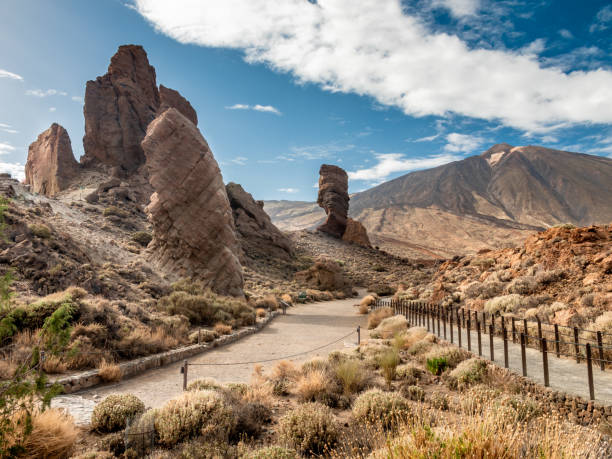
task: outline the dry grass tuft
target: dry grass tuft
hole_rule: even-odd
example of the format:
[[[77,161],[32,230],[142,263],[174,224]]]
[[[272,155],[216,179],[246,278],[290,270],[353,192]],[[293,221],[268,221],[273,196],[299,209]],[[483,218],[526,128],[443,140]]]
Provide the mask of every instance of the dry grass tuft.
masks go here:
[[[365,315],[368,314],[369,310],[369,309],[368,305],[364,304],[360,304],[359,307],[359,314]]]
[[[54,355],[50,355],[45,357],[43,364],[43,368],[46,373],[51,374],[61,374],[66,372],[67,368],[66,363],[61,360],[60,357]]]
[[[265,318],[267,314],[266,310],[263,308],[257,308],[256,311],[256,316],[259,318]]]
[[[106,359],[103,359],[98,367],[98,374],[104,382],[116,382],[121,380],[122,376],[122,371],[119,365],[111,361],[107,361]]]
[[[217,323],[214,327],[214,331],[220,335],[227,335],[231,334],[232,330],[232,326],[226,325],[222,323]]]
[[[56,459],[69,457],[76,442],[79,433],[74,423],[73,418],[62,410],[58,409],[48,409],[42,412],[35,413],[32,418],[32,431],[23,444],[26,453],[24,457],[40,459]],[[23,422],[23,414],[15,417],[14,422]]]
[[[327,392],[327,389],[330,383],[329,379],[325,371],[319,370],[312,370],[301,377],[297,382],[295,389],[300,401],[305,402],[321,400]]]
[[[360,302],[360,306],[363,306],[368,307],[373,305],[376,301],[376,299],[374,295],[366,295]]]
[[[394,314],[393,309],[389,307],[384,307],[374,311],[369,314],[368,321],[368,329],[373,329],[377,327],[381,323],[384,318],[390,317]]]

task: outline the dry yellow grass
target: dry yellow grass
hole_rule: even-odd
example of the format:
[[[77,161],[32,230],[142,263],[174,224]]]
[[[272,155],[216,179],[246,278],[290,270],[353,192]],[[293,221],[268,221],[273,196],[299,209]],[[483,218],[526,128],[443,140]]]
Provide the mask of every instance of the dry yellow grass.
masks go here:
[[[45,357],[43,364],[43,369],[46,373],[53,374],[61,374],[66,372],[67,368],[66,363],[62,361],[58,356],[50,355]]]
[[[256,316],[259,318],[264,318],[267,314],[265,309],[261,308],[257,308],[256,311]]]
[[[34,459],[57,459],[69,457],[77,440],[78,430],[75,425],[72,417],[59,409],[47,409],[46,411],[33,414],[32,422],[32,432],[25,440],[23,444],[26,453],[21,457],[26,457]],[[23,422],[23,418],[24,414],[19,414],[13,417],[13,422]]]
[[[283,294],[281,297],[282,300],[290,305],[294,304],[293,303],[293,300],[291,296],[292,295],[287,294]]]
[[[277,363],[274,368],[272,374],[272,379],[284,379],[292,381],[296,380],[300,376],[300,371],[294,363],[290,361],[284,360]]]
[[[393,312],[392,308],[388,307],[384,307],[374,311],[369,314],[368,321],[368,329],[373,329],[377,327],[383,319],[392,316],[394,312]]]
[[[328,378],[325,372],[321,370],[312,370],[299,379],[295,387],[296,393],[301,401],[305,402],[318,400],[321,395],[325,394],[326,391],[329,384]]]
[[[369,306],[366,304],[360,303],[359,308],[359,314],[365,315],[368,314],[369,310]]]
[[[216,332],[220,335],[227,335],[231,334],[232,330],[232,327],[228,325],[220,323],[217,323],[214,327],[214,331]]]
[[[105,382],[115,382],[120,381],[122,377],[122,373],[121,369],[119,365],[113,362],[108,361],[104,358],[98,366],[98,373],[101,379]]]
[[[364,306],[368,307],[376,303],[376,298],[372,295],[366,295],[360,302],[360,306]]]
[[[17,365],[10,361],[4,360],[0,360],[0,380],[5,379],[3,380],[11,379],[14,375],[17,368]]]

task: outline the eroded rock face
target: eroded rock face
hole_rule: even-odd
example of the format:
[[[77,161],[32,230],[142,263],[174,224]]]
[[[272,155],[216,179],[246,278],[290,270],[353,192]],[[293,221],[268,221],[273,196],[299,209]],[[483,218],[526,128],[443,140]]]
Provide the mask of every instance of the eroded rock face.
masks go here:
[[[251,194],[246,192],[240,184],[230,183],[225,187],[233,213],[235,225],[243,252],[248,258],[257,259],[272,257],[288,260],[293,254],[291,241],[274,225],[263,208],[263,203],[254,200]]]
[[[69,183],[78,173],[79,165],[74,157],[69,136],[66,130],[58,124],[53,123],[50,128],[40,134],[35,142],[30,145],[25,170],[25,183],[31,185],[32,192],[52,196],[67,188]]]
[[[159,87],[160,103],[161,103],[158,111],[159,115],[169,108],[175,108],[191,121],[194,125],[198,125],[197,113],[188,100],[183,97],[179,92],[161,85]]]
[[[233,215],[219,168],[207,143],[195,125],[176,109],[170,107],[150,124],[142,144],[145,155],[149,181],[155,191],[146,210],[153,227],[153,239],[150,245],[154,258],[162,268],[173,273],[197,278],[218,293],[239,296],[243,295],[243,277],[239,257],[240,248],[234,227]]]
[[[319,190],[317,203],[326,211],[327,218],[324,224],[320,225],[317,230],[328,233],[340,239],[346,230],[349,203],[348,186],[348,175],[343,169],[337,166],[323,164],[320,169]]]
[[[346,228],[342,238],[345,241],[357,244],[363,246],[368,247],[372,247],[366,230],[364,226],[358,221],[348,218]]]
[[[85,124],[85,135],[83,139],[85,154],[80,161],[87,166],[108,166],[120,173],[132,172],[145,163],[145,158],[141,145],[149,124],[155,117],[160,105],[160,96],[157,88],[155,70],[149,63],[146,52],[141,46],[131,45],[119,46],[118,52],[112,57],[107,73],[93,81],[88,81],[86,86],[84,110]]]

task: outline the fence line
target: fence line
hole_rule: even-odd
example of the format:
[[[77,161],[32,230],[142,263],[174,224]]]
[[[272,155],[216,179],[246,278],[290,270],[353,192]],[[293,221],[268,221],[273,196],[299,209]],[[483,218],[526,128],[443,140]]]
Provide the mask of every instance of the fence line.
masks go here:
[[[418,301],[377,299],[372,309],[391,307],[395,314],[400,314],[405,316],[410,326],[421,326],[447,340],[447,323],[449,328],[450,342],[455,344],[454,327],[457,333],[457,345],[462,348],[462,330],[467,332],[467,349],[472,352],[471,332],[476,331],[478,356],[482,356],[482,334],[489,335],[490,360],[495,361],[493,339],[498,336],[503,340],[504,358],[504,366],[508,369],[508,340],[521,345],[522,375],[527,377],[526,347],[536,348],[541,352],[545,386],[549,387],[548,354],[552,353],[559,357],[563,356],[575,359],[577,363],[586,362],[590,399],[594,401],[593,364],[598,364],[601,371],[605,371],[606,364],[612,364],[612,358],[604,351],[612,350],[612,346],[603,344],[604,337],[610,336],[610,333],[544,323],[536,315],[535,320],[521,319],[511,316],[505,316],[456,307],[447,307],[433,303]],[[580,331],[593,334],[595,338],[589,339],[581,336]],[[561,332],[560,327],[572,330],[571,336]],[[562,338],[570,337],[572,341],[563,341]]]

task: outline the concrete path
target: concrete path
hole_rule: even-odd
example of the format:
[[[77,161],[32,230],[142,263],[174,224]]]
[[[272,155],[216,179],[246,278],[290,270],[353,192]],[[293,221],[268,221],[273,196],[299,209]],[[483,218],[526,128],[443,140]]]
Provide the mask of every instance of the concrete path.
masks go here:
[[[191,358],[189,363],[223,363],[248,362],[279,358],[300,353],[301,355],[287,359],[299,363],[317,356],[325,356],[334,350],[356,346],[357,335],[355,331],[358,325],[365,329],[366,316],[358,315],[355,305],[359,299],[349,299],[300,305],[288,309],[286,316],[281,315],[259,332],[238,341]],[[111,394],[131,393],[139,397],[147,407],[159,407],[182,392],[182,375],[179,370],[183,362],[178,362],[114,384],[96,387],[73,394],[57,397],[53,401],[52,406],[65,407],[74,416],[77,423],[88,424],[94,405],[104,397]],[[189,366],[188,381],[204,377],[211,377],[220,382],[248,382],[256,364],[241,364],[237,365]],[[264,369],[272,368],[277,362],[262,363]],[[321,348],[311,352],[305,352],[317,348]],[[347,338],[339,339],[349,334]]]
[[[548,351],[549,382],[552,389],[580,396],[586,400],[590,398],[589,393],[587,367],[586,362],[578,363],[574,360],[563,358],[557,358],[553,352]],[[612,403],[612,368],[602,372],[598,365],[593,364],[593,375],[595,394],[595,400],[608,405]],[[544,386],[544,378],[542,354],[538,349],[526,347],[527,377]],[[520,344],[514,344],[509,335],[508,346],[509,369],[522,376],[522,367],[521,348]],[[493,338],[494,361],[499,367],[504,367],[504,355],[503,338]],[[482,356],[491,361],[490,344],[490,335],[481,334]],[[473,330],[469,333],[471,337],[471,349],[474,354],[478,354],[477,332]],[[462,348],[467,349],[468,343],[466,330],[462,327]],[[453,326],[454,344],[458,344],[457,326],[454,322]],[[447,341],[450,341],[450,328],[448,322],[446,325]],[[441,335],[444,336],[444,326],[441,322]],[[435,332],[438,336],[437,322]]]

